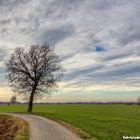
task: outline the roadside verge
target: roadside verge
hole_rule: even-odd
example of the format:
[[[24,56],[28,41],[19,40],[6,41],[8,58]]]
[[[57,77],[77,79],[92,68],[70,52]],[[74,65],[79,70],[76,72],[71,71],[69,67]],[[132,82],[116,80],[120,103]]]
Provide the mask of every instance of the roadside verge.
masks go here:
[[[26,122],[23,120],[17,117],[15,117],[10,115],[0,114],[0,139],[5,140],[9,139],[12,140],[28,140],[29,138],[28,130],[28,126],[27,122]]]

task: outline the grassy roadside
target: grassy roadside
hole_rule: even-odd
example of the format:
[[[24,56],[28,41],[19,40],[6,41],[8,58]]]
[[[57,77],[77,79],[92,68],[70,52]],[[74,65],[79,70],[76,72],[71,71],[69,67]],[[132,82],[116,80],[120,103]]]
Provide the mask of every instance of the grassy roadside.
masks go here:
[[[19,118],[15,117],[14,118],[15,122],[20,126],[21,126],[20,130],[18,131],[16,135],[15,140],[29,140],[29,137],[28,126],[27,122],[26,122],[23,120]]]
[[[4,140],[8,139],[15,140],[29,140],[28,129],[28,124],[26,122],[19,118],[8,115],[6,115],[0,114],[0,128],[1,126],[0,130],[1,128],[0,133],[0,137]]]

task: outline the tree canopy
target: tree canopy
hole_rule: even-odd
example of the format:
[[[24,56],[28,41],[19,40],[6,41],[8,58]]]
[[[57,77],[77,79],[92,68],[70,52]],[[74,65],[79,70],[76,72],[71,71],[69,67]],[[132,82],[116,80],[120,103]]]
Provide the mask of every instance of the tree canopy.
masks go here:
[[[57,86],[57,82],[61,79],[62,74],[61,70],[62,70],[59,57],[55,54],[54,48],[51,47],[46,43],[42,45],[31,45],[29,49],[21,48],[16,48],[15,50],[11,55],[11,56],[6,64],[8,73],[8,77],[10,84],[14,91],[23,96],[29,99],[29,106],[28,111],[31,112],[32,110],[32,106],[34,98],[42,97],[47,94],[47,95],[51,93]]]

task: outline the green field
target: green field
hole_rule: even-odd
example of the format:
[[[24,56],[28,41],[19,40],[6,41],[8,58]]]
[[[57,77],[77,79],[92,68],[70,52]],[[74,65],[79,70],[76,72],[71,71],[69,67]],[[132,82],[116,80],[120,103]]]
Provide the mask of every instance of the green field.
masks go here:
[[[49,118],[57,120],[61,120],[81,129],[81,130],[85,132],[89,135],[90,139],[94,139],[94,137],[95,137],[100,140],[121,140],[123,135],[124,136],[140,136],[140,106],[136,105],[35,105],[33,111],[34,112],[41,115],[46,116]],[[25,112],[28,106],[24,105],[11,105],[9,106],[0,106],[0,112]]]

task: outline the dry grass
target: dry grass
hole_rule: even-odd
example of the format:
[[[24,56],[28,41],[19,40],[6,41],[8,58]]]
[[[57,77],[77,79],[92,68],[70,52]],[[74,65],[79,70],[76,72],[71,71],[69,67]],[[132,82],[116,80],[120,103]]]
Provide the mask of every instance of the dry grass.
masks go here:
[[[7,115],[0,115],[0,140],[28,140],[28,124],[24,121],[16,117],[14,117]]]

